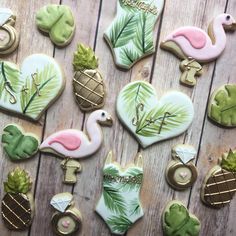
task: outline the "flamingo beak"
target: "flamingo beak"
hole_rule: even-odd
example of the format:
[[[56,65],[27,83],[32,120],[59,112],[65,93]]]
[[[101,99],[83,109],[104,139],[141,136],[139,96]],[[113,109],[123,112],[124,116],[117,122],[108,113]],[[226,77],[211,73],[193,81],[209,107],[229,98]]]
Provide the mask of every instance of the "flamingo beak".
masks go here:
[[[232,24],[231,28],[234,32],[236,30],[236,22]]]
[[[112,126],[113,122],[112,117],[110,116],[108,117],[107,117],[106,121],[101,122],[103,125]]]

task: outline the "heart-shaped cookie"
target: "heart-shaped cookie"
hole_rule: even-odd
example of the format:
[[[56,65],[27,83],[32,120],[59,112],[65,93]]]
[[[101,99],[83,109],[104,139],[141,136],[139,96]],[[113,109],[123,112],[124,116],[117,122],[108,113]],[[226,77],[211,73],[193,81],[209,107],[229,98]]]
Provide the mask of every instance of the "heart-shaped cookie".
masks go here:
[[[19,114],[34,120],[38,120],[45,110],[54,102],[64,89],[65,83],[63,72],[60,67],[53,58],[42,54],[33,54],[25,59],[20,70],[17,65],[7,61],[0,61],[0,108],[11,112]]]
[[[142,146],[144,148],[157,142],[177,136],[186,131],[192,122],[194,114],[194,110],[192,102],[188,96],[180,92],[174,91],[167,93],[158,101],[155,89],[149,83],[141,81],[136,81],[125,86],[120,93],[117,100],[116,108],[118,116],[121,121],[130,131]]]

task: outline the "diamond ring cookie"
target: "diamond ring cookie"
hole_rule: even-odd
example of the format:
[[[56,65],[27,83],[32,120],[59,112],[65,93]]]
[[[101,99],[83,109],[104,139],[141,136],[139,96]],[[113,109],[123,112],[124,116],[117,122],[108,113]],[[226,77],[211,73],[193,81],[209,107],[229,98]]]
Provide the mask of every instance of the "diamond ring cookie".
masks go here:
[[[43,7],[37,12],[36,17],[36,24],[39,29],[44,32],[49,34],[49,36],[52,42],[56,45],[60,47],[63,47],[67,45],[72,41],[75,31],[75,23],[73,15],[69,6],[63,5],[50,4]]]
[[[221,208],[230,203],[236,191],[236,151],[231,150],[227,153],[223,154],[222,158],[219,162],[219,164],[212,168],[206,176],[202,186],[201,194],[201,198],[204,203],[209,206],[216,208]]]
[[[171,138],[179,135],[186,131],[192,122],[194,115],[194,110],[192,102],[188,96],[183,93],[176,91],[170,91],[158,99],[155,89],[151,84],[141,81],[137,81],[128,84],[123,88],[118,96],[116,106],[117,114],[120,120],[125,126],[134,136],[136,138],[143,148],[147,147],[157,142]]]
[[[98,70],[97,71],[98,65],[98,59],[93,51],[90,47],[87,47],[82,44],[78,44],[77,50],[74,54],[73,64],[75,72],[73,80],[74,95],[79,106],[82,111],[92,111],[103,107],[105,99],[105,87],[102,76]]]
[[[236,84],[228,84],[222,86],[214,91],[212,95],[208,104],[208,117],[217,124],[227,127],[236,127]]]
[[[188,209],[179,201],[172,201],[167,204],[167,205],[164,210],[162,216],[162,220],[163,230],[164,236],[181,236],[196,236],[200,235],[201,224],[197,217],[194,215],[189,213]]]
[[[59,96],[62,92],[65,86],[65,82],[64,75],[60,67],[53,58],[43,54],[34,54],[27,57],[23,62],[20,69],[16,64],[6,61],[0,61],[0,86],[1,90],[0,97],[0,109],[11,112],[30,119],[36,121],[40,118],[45,111]]]
[[[0,8],[0,55],[4,55],[8,54],[12,52],[18,47],[20,39],[19,36],[18,32],[14,28],[16,17],[10,9],[6,8]]]
[[[70,184],[75,183],[76,179],[75,174],[81,170],[81,166],[76,159],[78,159],[90,156],[96,152],[100,147],[102,145],[103,139],[102,131],[100,125],[112,126],[112,119],[110,115],[106,111],[102,110],[96,110],[90,114],[86,123],[86,128],[87,134],[79,130],[73,129],[69,129],[60,131],[53,134],[44,140],[40,147],[41,152],[52,153],[66,159],[62,161],[61,166],[64,171],[64,182]]]
[[[33,195],[29,191],[32,185],[31,180],[29,175],[24,169],[17,168],[10,172],[9,171],[7,182],[4,182],[4,189],[6,193],[2,201],[2,217],[5,224],[8,229],[13,230],[23,230],[27,228],[31,225],[34,213],[34,204]]]
[[[105,164],[103,170],[103,190],[102,195],[96,207],[96,211],[103,219],[106,223],[110,230],[112,234],[122,235],[139,219],[144,215],[139,196],[143,178],[143,162],[142,155],[138,153],[134,163],[127,166],[122,169],[118,162],[114,162],[112,152],[109,152],[107,156]]]
[[[18,125],[14,124],[8,124],[3,130],[2,139],[1,139],[3,146],[4,151],[6,152],[11,161],[19,161],[24,160],[30,158],[35,155],[38,151],[39,143],[40,143],[39,138],[35,134],[29,133],[25,133],[22,127]]]
[[[183,73],[180,80],[184,85],[193,86],[197,83],[195,77],[202,75],[202,68],[200,63],[205,63],[213,61],[217,59],[223,52],[226,46],[227,41],[225,33],[225,30],[236,30],[236,21],[231,15],[227,14],[220,14],[213,20],[209,27],[208,34],[200,28],[194,27],[182,27],[176,30],[166,37],[164,41],[161,44],[161,48],[169,51],[173,53],[178,57],[183,60],[180,66],[181,70]]]
[[[117,0],[117,14],[114,20],[104,34],[105,39],[113,53],[115,64],[119,67],[123,69],[130,69],[136,62],[140,60],[144,57],[149,55],[155,52],[155,48],[153,40],[154,27],[162,11],[164,4],[164,0],[143,0],[139,1],[135,0]]]
[[[169,163],[166,169],[166,173],[165,174],[167,182],[175,189],[180,190],[184,190],[192,186],[195,182],[197,178],[198,173],[196,168],[193,162],[192,161],[195,157],[197,153],[194,147],[190,145],[182,144],[181,144],[174,146],[172,149],[172,156],[173,160]]]
[[[79,231],[81,228],[82,221],[82,217],[80,212],[75,206],[75,204],[73,200],[73,196],[70,193],[66,192],[65,193],[61,193],[56,195],[51,199],[50,203],[51,205],[57,212],[53,214],[51,221],[54,233],[59,236],[74,235],[74,233]]]

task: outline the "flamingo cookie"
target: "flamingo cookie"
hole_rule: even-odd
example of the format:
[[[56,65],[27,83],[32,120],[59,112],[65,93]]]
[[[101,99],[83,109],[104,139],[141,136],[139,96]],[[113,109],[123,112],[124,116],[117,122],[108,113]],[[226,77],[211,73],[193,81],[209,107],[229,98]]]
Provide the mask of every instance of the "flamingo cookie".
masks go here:
[[[87,121],[86,126],[87,136],[84,132],[74,129],[69,129],[60,131],[53,134],[44,140],[40,147],[41,152],[52,153],[64,158],[61,164],[63,170],[65,174],[64,177],[64,182],[72,184],[76,182],[76,178],[75,173],[81,170],[80,164],[73,159],[83,158],[91,155],[97,151],[100,147],[103,141],[103,137],[100,125],[112,126],[112,119],[110,115],[106,111],[102,110],[97,110],[90,114]]]
[[[209,27],[208,34],[201,29],[196,27],[182,27],[176,30],[169,35],[161,44],[161,48],[172,52],[178,57],[183,60],[180,67],[183,73],[180,80],[183,84],[190,86],[194,86],[196,82],[195,76],[200,76],[202,73],[202,67],[200,63],[205,63],[213,61],[217,59],[221,55],[224,50],[226,46],[226,37],[225,30],[236,30],[236,21],[231,15],[227,14],[220,14],[213,20]]]

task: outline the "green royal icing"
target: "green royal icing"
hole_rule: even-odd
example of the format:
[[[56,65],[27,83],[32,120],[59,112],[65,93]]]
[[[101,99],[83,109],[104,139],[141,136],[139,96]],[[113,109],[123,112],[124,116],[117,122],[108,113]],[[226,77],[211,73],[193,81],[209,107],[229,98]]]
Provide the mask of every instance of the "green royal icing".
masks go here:
[[[174,201],[165,209],[164,214],[163,223],[163,227],[164,235],[167,236],[198,236],[200,231],[200,223],[198,219],[194,216],[190,214],[189,213],[187,209],[181,204]]]
[[[71,10],[68,6],[51,4],[43,7],[37,12],[36,17],[36,24],[39,29],[45,32],[49,33],[50,38],[55,45],[62,46],[67,45],[71,40],[74,34],[75,28],[75,24],[73,16]]]
[[[31,157],[38,152],[39,140],[32,136],[32,135],[25,133],[25,134],[15,125],[9,125],[4,128],[2,138],[3,147],[5,151],[11,160],[14,161],[22,160],[27,159]]]
[[[220,88],[214,92],[211,98],[210,102],[208,106],[208,115],[210,119],[221,125],[229,127],[233,127],[236,126],[236,85],[230,84],[232,85],[225,85]]]
[[[234,151],[230,150],[226,158],[224,156],[222,159],[221,163],[221,167],[226,170],[232,172],[236,172],[236,151]]]

